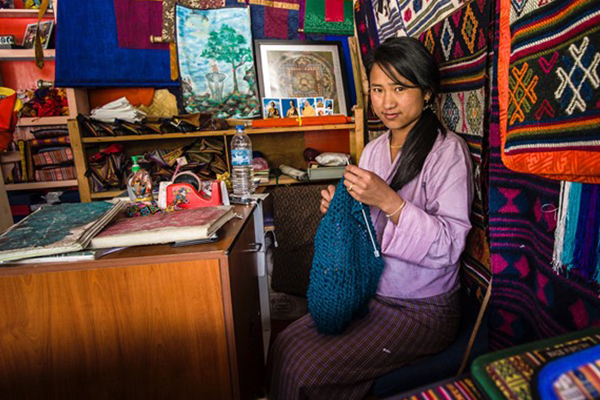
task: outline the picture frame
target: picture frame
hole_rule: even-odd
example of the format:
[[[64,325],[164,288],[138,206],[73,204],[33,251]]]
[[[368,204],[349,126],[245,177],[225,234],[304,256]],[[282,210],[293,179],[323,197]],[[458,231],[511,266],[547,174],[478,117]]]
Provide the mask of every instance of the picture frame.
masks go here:
[[[341,114],[348,115],[349,107],[349,101],[346,76],[343,57],[343,49],[341,43],[337,41],[268,40],[254,40],[255,52],[259,90],[262,98],[322,98],[333,99],[333,114]]]
[[[42,47],[43,49],[47,49],[50,41],[54,24],[54,20],[49,20],[40,22],[40,36]],[[24,33],[22,47],[28,49],[34,48],[35,43],[35,39],[37,28],[37,23],[31,23],[26,26],[25,35]]]

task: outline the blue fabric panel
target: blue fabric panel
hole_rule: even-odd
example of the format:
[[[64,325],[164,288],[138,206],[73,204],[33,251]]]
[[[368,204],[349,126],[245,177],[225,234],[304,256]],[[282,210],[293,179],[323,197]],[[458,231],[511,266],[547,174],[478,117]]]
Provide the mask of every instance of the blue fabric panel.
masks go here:
[[[123,49],[118,47],[114,0],[81,1],[77,0],[61,0],[58,10],[57,22],[56,49],[56,87],[155,87],[178,86],[179,82],[170,80],[170,63],[168,50],[153,50]]]

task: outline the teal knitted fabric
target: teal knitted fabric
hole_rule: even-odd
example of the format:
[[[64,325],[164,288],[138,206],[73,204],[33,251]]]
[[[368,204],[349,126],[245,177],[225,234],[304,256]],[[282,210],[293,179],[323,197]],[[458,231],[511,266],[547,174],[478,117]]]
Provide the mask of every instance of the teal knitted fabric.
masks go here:
[[[310,276],[310,281],[307,295],[309,310],[319,332],[333,335],[342,333],[354,317],[363,317],[368,313],[368,301],[375,295],[384,264],[371,219],[369,207],[353,199],[345,188],[342,178],[337,187],[327,213],[321,221],[315,237],[315,251]]]

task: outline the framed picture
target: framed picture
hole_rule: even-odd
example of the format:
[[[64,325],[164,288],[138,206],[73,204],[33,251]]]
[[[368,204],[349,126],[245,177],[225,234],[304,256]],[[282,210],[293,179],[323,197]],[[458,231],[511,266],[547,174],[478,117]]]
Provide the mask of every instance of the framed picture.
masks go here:
[[[274,40],[255,40],[255,52],[257,61],[260,95],[264,98],[312,98],[311,107],[316,107],[315,99],[333,99],[333,114],[348,114],[347,80],[343,65],[342,48],[341,43],[331,41],[296,41]],[[299,104],[301,114],[303,104]]]
[[[175,9],[178,58],[184,108],[189,113],[209,113],[218,118],[252,118],[261,116],[261,105],[258,95],[251,35],[250,12],[249,7],[238,7],[215,9],[193,9],[177,4]],[[269,96],[276,98],[280,96]]]
[[[42,48],[47,50],[50,39],[52,32],[54,21],[53,20],[49,20],[40,22],[40,36]],[[34,46],[37,27],[37,23],[27,24],[22,44],[23,48],[33,48]]]
[[[277,98],[263,98],[263,118],[267,119],[278,118],[282,118],[281,100]]]

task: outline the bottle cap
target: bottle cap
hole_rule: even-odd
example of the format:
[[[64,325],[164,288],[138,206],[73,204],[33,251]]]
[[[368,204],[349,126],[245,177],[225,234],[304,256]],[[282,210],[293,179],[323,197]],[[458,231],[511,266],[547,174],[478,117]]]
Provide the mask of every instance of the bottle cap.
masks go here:
[[[244,125],[236,125],[236,130],[244,130],[245,126],[244,128]]]
[[[140,170],[140,165],[139,167],[138,160],[137,162],[139,156],[131,156],[133,163],[132,167],[131,169],[133,173],[134,173]]]

